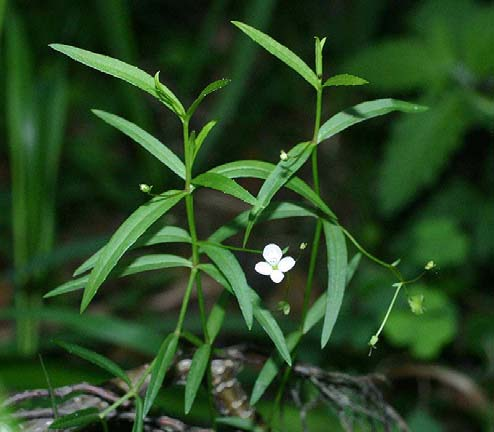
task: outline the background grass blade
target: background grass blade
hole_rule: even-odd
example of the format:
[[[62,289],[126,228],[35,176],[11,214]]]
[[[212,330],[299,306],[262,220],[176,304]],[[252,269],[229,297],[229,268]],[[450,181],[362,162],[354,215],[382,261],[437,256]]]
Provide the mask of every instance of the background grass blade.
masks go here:
[[[207,344],[204,344],[198,348],[194,354],[189,372],[187,376],[185,391],[185,414],[189,413],[196,397],[198,390],[208,366],[209,362],[209,358],[211,351],[211,345]]]
[[[232,21],[232,23],[265,49],[298,73],[316,89],[321,85],[315,73],[301,58],[286,47],[264,33],[246,24],[236,21]]]
[[[85,289],[81,305],[81,312],[85,310],[101,285],[121,257],[151,225],[181,200],[185,196],[185,192],[175,191],[169,191],[154,198],[147,203],[141,206],[119,227],[103,250],[100,258],[97,262],[90,275],[88,283]]]
[[[346,284],[347,266],[347,251],[345,238],[342,229],[338,226],[323,220],[323,229],[325,236],[327,251],[327,260],[328,282],[326,307],[321,338],[321,348],[325,347],[330,337],[341,307]]]
[[[135,124],[119,116],[104,111],[93,109],[92,112],[98,117],[110,125],[114,127],[129,137],[145,149],[181,178],[185,180],[185,166],[181,160],[167,147],[163,143]]]

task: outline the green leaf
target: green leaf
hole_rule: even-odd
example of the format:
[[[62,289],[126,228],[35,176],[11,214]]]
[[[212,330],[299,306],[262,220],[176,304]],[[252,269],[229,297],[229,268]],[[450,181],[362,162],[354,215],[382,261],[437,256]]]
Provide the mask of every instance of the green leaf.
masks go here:
[[[255,405],[260,399],[279,372],[282,362],[278,353],[269,358],[265,363],[255,382],[250,400],[250,404]],[[287,346],[290,352],[292,352],[299,342],[302,335],[300,331],[296,331],[287,336]]]
[[[376,99],[378,100],[369,101],[358,104],[335,115],[325,122],[320,128],[318,136],[318,144],[353,125],[372,118],[390,113],[394,111],[409,112],[415,112],[416,113],[425,111],[427,108],[423,106],[393,99]]]
[[[322,77],[323,71],[323,56],[322,52],[326,41],[326,38],[320,39],[319,37],[315,37],[315,58],[316,70],[316,74],[318,77]]]
[[[151,376],[145,397],[144,403],[143,416],[147,416],[162,385],[165,375],[169,368],[173,360],[178,346],[179,337],[173,333],[166,337],[161,346],[157,356],[153,363]]]
[[[159,218],[180,201],[186,194],[180,191],[169,191],[154,198],[140,207],[119,227],[103,250],[100,257],[90,275],[88,283],[85,289],[81,305],[81,313],[85,310],[101,285],[121,257],[150,226]]]
[[[328,280],[326,309],[321,338],[321,348],[325,347],[331,335],[332,331],[340,310],[345,290],[347,269],[347,251],[345,238],[341,227],[322,220],[327,250],[327,258]]]
[[[284,185],[297,170],[300,169],[310,156],[317,145],[310,142],[302,142],[293,147],[288,153],[288,158],[285,160],[280,160],[269,176],[262,185],[257,197],[257,203],[253,206],[247,227],[245,232],[243,244],[246,244],[253,226],[263,209],[267,207],[273,197]]]
[[[170,254],[152,254],[139,257],[130,262],[129,264],[119,265],[114,268],[108,277],[121,277],[135,274],[147,271],[169,268],[182,267],[192,267],[191,261],[182,257]],[[89,275],[77,279],[69,281],[50,291],[43,296],[44,298],[48,298],[75,291],[82,289],[86,286],[89,280]]]
[[[134,422],[132,430],[132,432],[142,432],[143,430],[144,419],[143,414],[143,402],[141,397],[136,395],[135,400],[135,409],[136,407]]]
[[[185,180],[185,167],[182,161],[169,149],[164,144],[144,130],[133,123],[121,117],[104,111],[93,109],[92,112],[98,117],[110,125],[114,127],[129,137],[140,145],[181,178]]]
[[[311,208],[300,203],[284,202],[272,202],[263,212],[259,217],[258,222],[274,220],[295,217],[312,217],[317,218],[318,214]],[[250,211],[246,211],[241,213],[228,223],[219,228],[214,233],[213,232],[207,240],[216,243],[220,243],[234,235],[246,227],[249,222],[250,215]]]
[[[182,228],[174,226],[166,226],[154,233],[144,233],[131,247],[131,249],[158,244],[173,243],[191,243],[191,238],[189,233]],[[72,276],[77,276],[93,268],[95,264],[98,260],[104,248],[103,247],[95,253],[75,270]]]
[[[140,69],[136,67],[116,59],[89,51],[71,46],[59,44],[51,44],[50,47],[87,66],[125,81],[143,90],[161,101],[160,95],[155,88],[155,81],[153,77]],[[167,89],[170,99],[175,101],[176,105],[180,107],[182,112],[185,112],[182,105],[171,91]]]
[[[230,293],[224,290],[217,301],[212,308],[209,314],[207,322],[207,329],[209,337],[211,341],[213,343],[220,331],[225,317],[226,312],[226,308],[229,302]]]
[[[178,99],[169,88],[164,85],[160,82],[159,77],[160,72],[158,71],[154,77],[155,90],[157,94],[160,101],[172,111],[176,114],[182,119],[185,117],[185,111],[183,106]]]
[[[262,307],[260,298],[254,290],[248,285],[248,294],[252,300],[253,308],[253,314],[255,318],[273,342],[278,351],[287,364],[291,366],[291,359],[284,336],[278,324],[270,312]],[[220,285],[224,286],[229,293],[233,295],[233,290],[229,282],[221,273],[216,266],[209,264],[200,264],[199,268],[217,281]]]
[[[298,73],[317,90],[320,86],[320,82],[314,72],[301,58],[286,47],[264,33],[252,27],[237,21],[232,21],[232,23],[265,49]]]
[[[319,298],[311,307],[308,312],[304,323],[303,330],[303,334],[305,334],[311,330],[325,315],[327,302],[327,292],[324,292]],[[357,253],[350,261],[347,266],[346,281],[346,285],[348,285],[352,279],[359,264],[361,259],[361,254]]]
[[[208,172],[214,172],[230,178],[252,178],[267,179],[277,165],[262,161],[250,160],[241,160],[218,166]],[[336,216],[323,200],[314,191],[309,185],[298,177],[293,176],[286,182],[285,187],[289,188],[313,204],[330,218],[336,220]]]
[[[394,123],[390,139],[387,145],[382,164],[380,169],[378,195],[381,208],[385,214],[389,215],[401,209],[427,187],[434,183],[443,171],[452,156],[462,143],[462,137],[465,132],[468,122],[462,95],[457,92],[449,92],[425,115],[417,117],[405,117]]]
[[[99,412],[96,408],[86,408],[64,416],[54,420],[49,427],[49,429],[58,429],[65,430],[69,428],[86,426],[87,425],[98,422],[100,421]]]
[[[251,290],[255,304],[254,309],[254,317],[264,330],[273,342],[279,353],[286,363],[291,366],[292,362],[289,350],[283,334],[277,322],[274,318],[269,310],[263,308],[259,305],[260,299],[257,295],[254,290]]]
[[[351,86],[368,84],[368,81],[362,78],[349,74],[340,74],[331,77],[327,79],[323,85],[323,87],[334,86]]]
[[[113,376],[118,377],[130,386],[131,386],[131,382],[125,371],[119,367],[116,363],[102,355],[80,346],[73,344],[60,341],[55,341],[55,343],[70,353],[90,362],[107,371]]]
[[[217,121],[210,121],[203,127],[197,136],[195,140],[194,154],[194,158],[195,158],[199,151],[203,143],[209,134],[212,129],[214,128],[217,123]]]
[[[229,251],[220,247],[209,245],[211,244],[203,244],[201,247],[209,257],[221,271],[231,286],[236,297],[249,330],[252,328],[253,316],[253,307],[249,290],[245,275],[242,268],[233,254]]]
[[[185,391],[185,414],[189,414],[197,394],[197,392],[202,381],[208,365],[211,351],[211,345],[207,344],[204,344],[198,348],[193,357],[189,372],[187,376]]]
[[[221,79],[211,83],[201,91],[199,95],[187,111],[187,115],[189,118],[193,115],[197,108],[206,96],[228,85],[232,81],[229,79]]]
[[[235,197],[254,206],[257,201],[255,197],[251,195],[248,191],[229,178],[220,174],[210,172],[206,172],[196,177],[192,180],[192,184],[214,189]]]

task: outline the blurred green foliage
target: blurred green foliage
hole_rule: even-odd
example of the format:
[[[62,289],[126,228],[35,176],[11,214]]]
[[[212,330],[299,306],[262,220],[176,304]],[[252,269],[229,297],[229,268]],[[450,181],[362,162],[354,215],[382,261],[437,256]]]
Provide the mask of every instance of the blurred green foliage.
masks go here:
[[[364,265],[346,295],[342,315],[325,354],[303,346],[301,359],[339,370],[371,372],[378,366],[428,360],[450,366],[477,380],[487,394],[494,388],[494,299],[492,295],[494,236],[494,7],[489,2],[460,0],[386,1],[319,2],[227,1],[168,3],[91,0],[88,5],[50,0],[41,3],[22,1],[0,1],[1,118],[0,173],[0,319],[5,325],[0,347],[0,378],[10,389],[44,385],[38,360],[25,360],[18,369],[11,320],[41,321],[46,335],[88,338],[125,366],[136,365],[136,352],[151,354],[164,334],[174,325],[175,313],[152,308],[160,293],[183,281],[179,270],[145,279],[130,278],[106,290],[105,311],[121,318],[86,315],[83,322],[76,310],[77,298],[67,297],[41,307],[35,298],[66,279],[84,256],[97,249],[119,222],[143,200],[137,184],[144,183],[174,187],[173,179],[123,137],[96,121],[88,109],[96,107],[123,115],[161,138],[173,151],[178,149],[179,129],[152,101],[139,97],[135,89],[78,67],[64,64],[46,46],[55,40],[108,54],[143,67],[160,65],[161,77],[191,99],[205,81],[226,77],[233,80],[222,96],[200,108],[198,118],[224,118],[211,133],[201,166],[243,158],[278,160],[279,151],[306,135],[313,125],[304,107],[312,105],[310,93],[290,74],[231,28],[230,19],[240,19],[267,31],[309,60],[312,54],[307,39],[314,35],[327,36],[328,69],[358,74],[370,82],[366,87],[331,92],[331,113],[365,99],[368,93],[411,99],[431,107],[427,115],[394,118],[390,129],[385,121],[360,126],[346,137],[337,137],[321,156],[323,195],[367,245],[383,257],[402,258],[401,270],[413,274],[432,258],[438,265],[413,292],[403,294],[385,330],[385,342],[367,359],[366,343],[385,312],[392,290],[389,279],[373,266]],[[470,416],[470,407],[441,399],[441,389],[424,398],[415,387],[396,383],[398,409],[407,415],[413,430],[428,431],[446,430],[456,422],[480,431],[485,423]],[[280,223],[276,228],[259,227],[258,238],[269,235],[294,245],[309,238],[309,228]],[[76,367],[69,370],[46,363],[55,383],[102,378]],[[241,340],[262,343],[260,333],[245,334],[239,322],[230,320],[223,339],[225,344]],[[217,226],[213,196],[203,202],[200,231]],[[412,315],[406,296],[424,295],[424,314]],[[17,292],[35,293],[34,306],[14,305],[14,285]],[[282,295],[257,285],[258,292],[275,305]],[[46,338],[40,348],[56,359],[61,355]],[[295,294],[290,313],[297,314],[301,300]],[[315,415],[314,431],[325,421]],[[190,321],[190,328],[199,328],[199,319]],[[36,343],[22,349],[33,353]],[[69,73],[71,88],[65,87]]]

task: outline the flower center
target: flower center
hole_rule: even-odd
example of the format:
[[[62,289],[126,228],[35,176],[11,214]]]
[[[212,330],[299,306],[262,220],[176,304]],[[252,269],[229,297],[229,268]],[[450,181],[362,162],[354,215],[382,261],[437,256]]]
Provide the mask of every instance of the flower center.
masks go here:
[[[278,270],[278,265],[277,264],[273,264],[272,266],[273,270]]]

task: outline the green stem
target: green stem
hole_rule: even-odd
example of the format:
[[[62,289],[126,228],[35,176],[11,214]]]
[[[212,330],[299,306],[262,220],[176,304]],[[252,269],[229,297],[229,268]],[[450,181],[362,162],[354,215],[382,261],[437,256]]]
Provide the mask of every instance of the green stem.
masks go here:
[[[384,319],[380,327],[376,333],[377,338],[378,337],[382,331],[389,316],[392,309],[403,284],[399,284],[396,289],[394,295],[385,315]]]
[[[184,296],[179,314],[179,319],[178,317],[177,325],[175,331],[175,333],[179,338],[182,333],[183,325],[185,318],[186,313],[191,294],[193,288],[196,275],[198,271],[195,266],[190,273],[188,283],[185,291]]]
[[[181,327],[185,317],[185,313],[194,281],[196,286],[201,323],[205,343],[211,344],[211,340],[209,334],[207,326],[207,317],[200,273],[197,269],[200,262],[199,247],[200,243],[198,239],[195,218],[193,197],[191,191],[192,168],[195,150],[192,146],[189,135],[189,120],[187,117],[183,123],[184,155],[185,155],[186,175],[185,189],[188,193],[185,198],[187,219],[191,238],[192,248],[192,255],[193,269],[191,273],[188,286],[184,298],[179,318],[179,322]],[[211,380],[208,378],[207,382],[208,388],[208,404],[212,423],[214,424],[215,414]],[[207,364],[208,376],[211,372],[211,359],[208,359],[208,366]],[[180,333],[182,332],[182,327],[180,328]]]
[[[386,268],[392,272],[397,278],[400,282],[405,283],[405,281],[400,271],[394,266],[383,261],[371,254],[361,246],[358,242],[344,227],[340,226],[343,232],[359,251],[368,258],[372,261]]]

